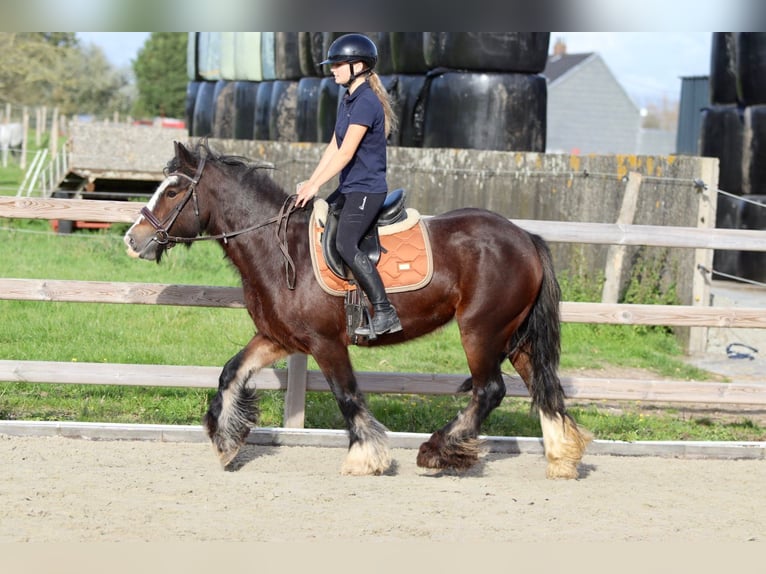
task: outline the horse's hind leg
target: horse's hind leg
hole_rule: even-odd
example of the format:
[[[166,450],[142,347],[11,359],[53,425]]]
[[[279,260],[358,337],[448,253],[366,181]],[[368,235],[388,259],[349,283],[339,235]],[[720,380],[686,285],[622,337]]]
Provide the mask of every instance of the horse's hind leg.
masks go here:
[[[547,459],[546,478],[578,478],[578,467],[588,443],[593,439],[590,432],[580,427],[566,411],[564,404],[564,393],[559,380],[555,373],[534,373],[529,354],[525,350],[516,349],[508,358],[524,382],[533,398],[533,408],[536,407],[539,413],[546,459]]]
[[[500,367],[504,354],[492,344],[492,338],[475,336],[462,335],[462,340],[472,377],[465,384],[472,380],[472,397],[470,403],[451,421],[444,427],[432,435],[429,440],[421,445],[417,458],[417,464],[422,467],[466,469],[477,462],[480,452],[480,444],[478,438],[482,424],[487,417],[503,400],[506,390]]]
[[[315,348],[312,353],[329,384],[345,420],[349,435],[349,449],[341,471],[343,475],[380,475],[390,467],[392,460],[385,427],[370,412],[363,395],[357,385],[346,347],[342,345],[333,345],[320,350]]]
[[[477,462],[481,451],[478,438],[483,421],[501,402],[505,394],[505,385],[499,367],[486,381],[483,385],[476,385],[477,378],[471,377],[474,383],[471,401],[456,417],[441,429],[432,434],[428,441],[421,444],[417,458],[418,466],[429,468],[451,468],[460,470],[469,468]]]
[[[244,348],[227,362],[220,375],[218,391],[210,403],[209,408],[204,418],[203,423],[224,468],[234,459],[249,433],[250,425],[255,424],[257,417],[257,402],[255,385],[250,382],[251,377],[262,368],[287,355],[285,349],[258,333]]]

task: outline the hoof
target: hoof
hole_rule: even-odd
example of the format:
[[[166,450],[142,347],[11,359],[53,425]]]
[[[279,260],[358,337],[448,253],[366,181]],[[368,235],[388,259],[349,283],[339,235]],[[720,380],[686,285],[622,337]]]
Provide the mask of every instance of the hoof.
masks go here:
[[[560,478],[569,479],[579,478],[578,466],[589,443],[593,440],[593,436],[588,430],[581,427],[568,415],[557,413],[549,417],[541,412],[540,420],[543,431],[543,438],[546,458],[548,462],[546,473],[547,478],[556,479]]]
[[[566,461],[553,461],[548,463],[546,470],[546,478],[551,479],[575,479],[579,478],[578,466],[576,462]]]
[[[341,475],[348,476],[378,476],[384,473],[386,469],[376,468],[371,466],[351,464],[345,461],[341,469]]]
[[[239,446],[234,449],[226,452],[221,452],[215,449],[219,457],[219,460],[222,468],[226,469],[236,457],[240,450]]]
[[[374,476],[383,474],[389,469],[392,463],[391,453],[386,443],[372,444],[374,443],[356,443],[350,447],[347,455],[341,470],[341,475],[358,476]]]
[[[426,468],[439,469],[444,468],[444,463],[440,455],[439,448],[430,441],[428,441],[420,445],[416,461],[419,467]]]
[[[241,447],[245,444],[246,439],[251,429],[246,426],[236,439],[224,439],[219,436],[212,436],[211,439],[213,450],[217,454],[222,468],[226,469],[236,457],[240,451]]]
[[[480,449],[479,448],[480,442],[476,439],[465,439],[458,442],[447,443],[442,436],[435,433],[429,440],[420,446],[416,462],[419,467],[434,469],[446,469],[465,470],[470,468],[478,462]]]

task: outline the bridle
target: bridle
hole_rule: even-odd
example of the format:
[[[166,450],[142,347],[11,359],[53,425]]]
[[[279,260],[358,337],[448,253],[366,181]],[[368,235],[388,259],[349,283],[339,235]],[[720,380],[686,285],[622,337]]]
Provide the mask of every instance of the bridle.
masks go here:
[[[221,240],[227,245],[229,239],[274,223],[278,223],[276,234],[278,245],[285,259],[286,278],[289,289],[294,289],[295,283],[295,265],[287,250],[287,226],[289,217],[296,209],[295,203],[297,195],[288,196],[277,215],[259,223],[238,230],[211,235],[199,235],[203,231],[200,216],[198,200],[196,189],[205,166],[207,156],[203,156],[193,178],[179,171],[170,173],[168,177],[178,176],[188,179],[190,183],[183,198],[161,222],[146,205],[139,212],[154,229],[155,233],[151,240],[165,246],[169,249],[179,243],[190,244],[198,241]],[[170,235],[169,230],[191,199],[193,204],[195,216],[198,223],[198,235],[194,237],[183,237]]]

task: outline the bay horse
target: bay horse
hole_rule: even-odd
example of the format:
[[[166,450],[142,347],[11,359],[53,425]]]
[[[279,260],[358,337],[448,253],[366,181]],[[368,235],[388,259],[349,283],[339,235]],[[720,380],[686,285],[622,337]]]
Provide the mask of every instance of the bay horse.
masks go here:
[[[235,458],[256,419],[256,393],[251,375],[292,353],[312,354],[330,386],[345,421],[350,443],[341,473],[353,475],[377,475],[385,472],[392,463],[385,427],[372,415],[358,386],[348,352],[350,341],[345,322],[344,298],[325,293],[314,276],[309,249],[309,208],[294,208],[294,200],[264,170],[243,158],[218,154],[202,141],[191,147],[175,142],[175,156],[167,163],[164,179],[124,238],[130,256],[159,262],[166,250],[176,244],[205,239],[216,240],[241,275],[245,304],[258,332],[224,367],[203,424],[224,469]],[[419,290],[390,294],[401,319],[403,331],[379,336],[366,345],[396,344],[424,335],[456,319],[471,376],[458,389],[473,392],[469,404],[420,446],[416,461],[420,467],[465,469],[477,462],[482,447],[478,439],[482,423],[507,392],[500,368],[506,357],[523,380],[540,415],[548,478],[577,478],[579,462],[591,437],[566,411],[564,393],[557,373],[560,354],[559,285],[555,276],[550,251],[542,238],[527,232],[500,215],[486,210],[466,207],[426,219],[433,252],[433,277]]]

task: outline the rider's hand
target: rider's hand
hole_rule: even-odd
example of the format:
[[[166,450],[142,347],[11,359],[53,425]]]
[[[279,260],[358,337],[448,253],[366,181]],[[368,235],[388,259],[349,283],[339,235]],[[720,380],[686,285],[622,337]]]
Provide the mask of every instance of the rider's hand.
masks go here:
[[[310,199],[314,197],[319,192],[319,187],[309,181],[305,181],[297,184],[296,189],[297,194],[296,205],[298,207],[302,207],[306,205]]]

